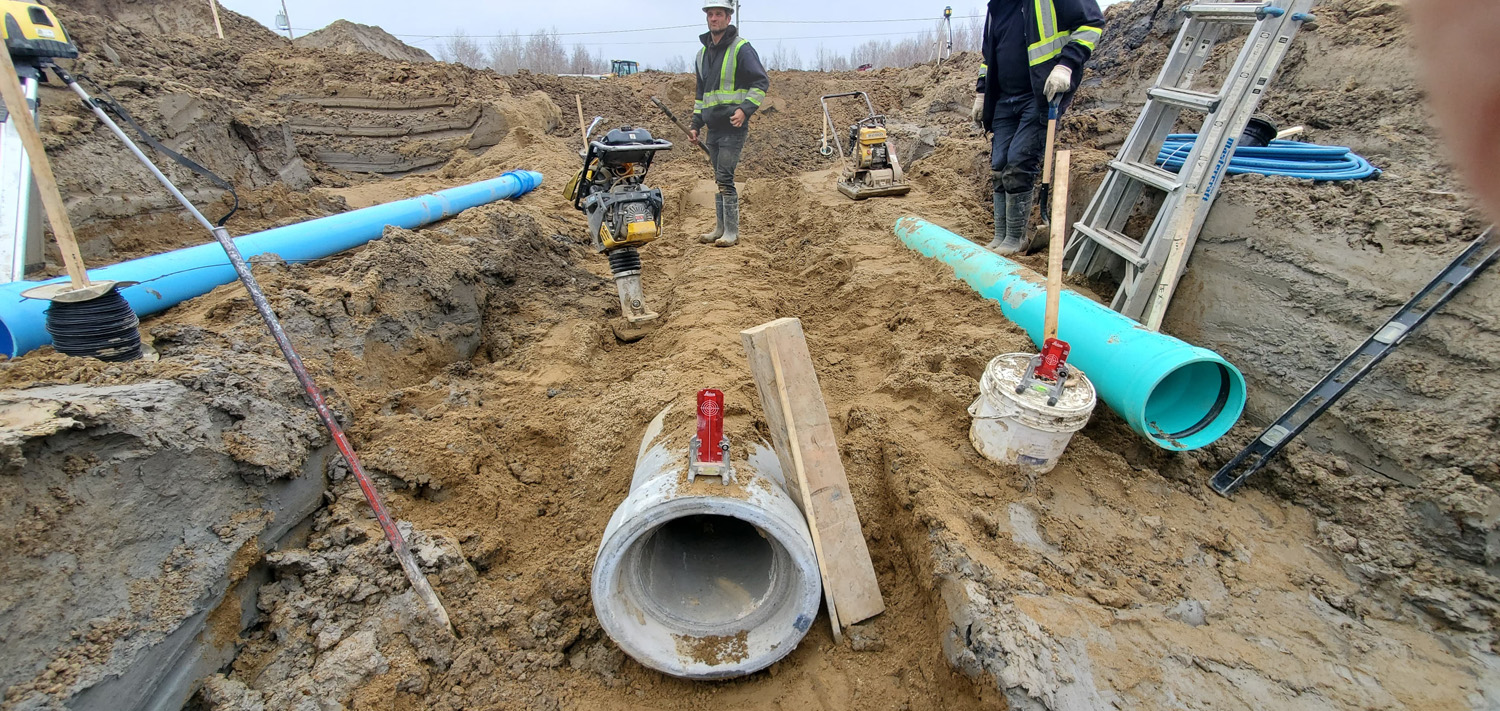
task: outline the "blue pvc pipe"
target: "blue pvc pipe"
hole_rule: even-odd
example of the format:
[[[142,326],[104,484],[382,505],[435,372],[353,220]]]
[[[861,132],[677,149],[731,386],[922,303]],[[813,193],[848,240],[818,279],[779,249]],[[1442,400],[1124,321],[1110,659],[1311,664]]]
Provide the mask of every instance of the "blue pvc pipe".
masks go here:
[[[1083,371],[1092,382],[1100,398],[1138,433],[1164,449],[1183,451],[1205,447],[1222,437],[1240,418],[1246,401],[1245,383],[1240,371],[1214,352],[1145,328],[1141,324],[1065,288],[1060,297],[1058,337],[1071,345],[1068,362]],[[1042,342],[1046,296],[1045,278],[958,235],[919,218],[907,216],[896,221],[894,232],[909,248],[950,265],[956,275],[982,295],[997,302],[1006,317],[1024,329],[1039,348]]]
[[[237,237],[234,241],[246,258],[271,252],[290,262],[314,260],[356,247],[382,235],[386,225],[412,229],[441,220],[473,207],[528,193],[543,183],[543,174],[532,171],[511,171],[499,177],[430,194]],[[213,242],[88,271],[92,281],[143,282],[120,290],[134,310],[140,317],[156,313],[238,278],[221,245]],[[52,341],[45,327],[45,312],[51,302],[20,297],[21,292],[40,285],[66,281],[66,276],[39,282],[14,282],[0,286],[0,346],[9,357],[25,354]]]
[[[1342,146],[1330,146],[1273,139],[1266,147],[1237,146],[1226,169],[1227,173],[1233,175],[1248,173],[1285,176],[1320,181],[1358,180],[1378,176],[1381,172],[1365,159]],[[1196,142],[1197,134],[1170,134],[1166,139],[1155,161],[1168,171],[1179,172]]]

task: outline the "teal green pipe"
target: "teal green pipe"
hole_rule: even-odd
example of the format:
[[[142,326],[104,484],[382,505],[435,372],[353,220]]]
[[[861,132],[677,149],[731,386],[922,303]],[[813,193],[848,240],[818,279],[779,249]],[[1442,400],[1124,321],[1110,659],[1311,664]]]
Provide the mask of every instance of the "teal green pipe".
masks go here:
[[[1060,296],[1058,337],[1072,346],[1068,362],[1085,373],[1103,401],[1138,433],[1164,449],[1179,451],[1198,449],[1219,440],[1240,418],[1246,401],[1245,381],[1239,370],[1216,353],[1148,329],[1137,322],[1065,288]],[[998,303],[1004,315],[1027,332],[1039,349],[1042,343],[1046,297],[1045,278],[954,233],[919,218],[910,216],[898,219],[893,231],[909,248],[950,265],[956,276],[982,295]]]

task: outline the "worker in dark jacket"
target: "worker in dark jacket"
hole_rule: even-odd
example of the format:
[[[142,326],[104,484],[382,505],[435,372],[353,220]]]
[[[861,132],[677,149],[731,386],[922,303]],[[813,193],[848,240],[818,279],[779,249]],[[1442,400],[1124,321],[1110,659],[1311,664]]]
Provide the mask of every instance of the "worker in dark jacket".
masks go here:
[[[1041,168],[1049,103],[1057,102],[1059,115],[1069,104],[1082,76],[1083,67],[1102,35],[1103,14],[1096,0],[989,0],[982,48],[983,58],[971,117],[993,135],[992,148],[995,236],[987,247],[1005,256],[1022,251],[1028,242],[1026,236],[1035,179]]]
[[[735,184],[735,173],[748,133],[748,121],[765,99],[770,81],[754,48],[738,35],[736,27],[731,24],[733,9],[731,0],[706,0],[704,5],[709,31],[699,36],[703,46],[696,59],[696,98],[689,140],[697,144],[701,129],[708,128],[704,142],[714,169],[714,177],[719,189],[715,199],[717,222],[714,231],[700,236],[700,241],[723,247],[735,246],[739,238],[739,206]]]

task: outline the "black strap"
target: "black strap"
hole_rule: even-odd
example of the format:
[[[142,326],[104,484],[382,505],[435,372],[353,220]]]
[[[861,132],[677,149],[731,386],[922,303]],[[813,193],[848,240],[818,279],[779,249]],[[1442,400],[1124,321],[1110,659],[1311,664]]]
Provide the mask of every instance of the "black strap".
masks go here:
[[[229,191],[233,201],[232,209],[215,223],[221,227],[237,212],[239,205],[237,194],[231,184],[205,167],[162,144],[141,127],[123,106],[109,94],[107,90],[87,76],[79,74],[77,80],[88,83],[97,96],[92,97],[92,101],[101,108],[113,114],[137,133],[142,140],[152,148],[208,180],[217,187]],[[70,77],[63,76],[64,82]]]

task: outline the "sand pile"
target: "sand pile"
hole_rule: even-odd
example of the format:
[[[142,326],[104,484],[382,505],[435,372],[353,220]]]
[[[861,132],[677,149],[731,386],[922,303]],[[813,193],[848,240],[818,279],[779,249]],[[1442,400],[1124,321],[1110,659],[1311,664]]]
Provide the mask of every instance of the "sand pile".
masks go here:
[[[346,20],[337,20],[328,26],[294,40],[293,44],[298,47],[316,48],[345,53],[372,53],[390,59],[415,63],[435,61],[431,54],[422,49],[410,46],[378,27],[353,23]]]

